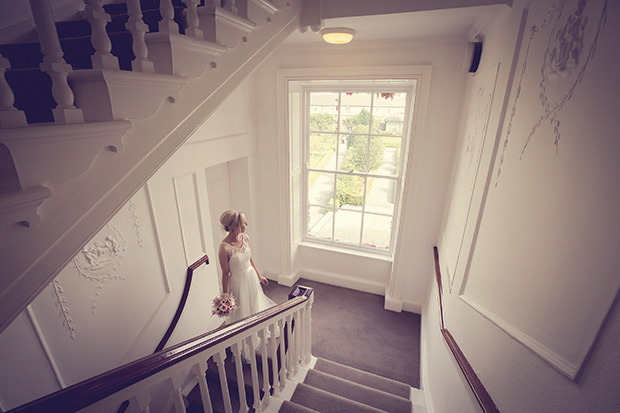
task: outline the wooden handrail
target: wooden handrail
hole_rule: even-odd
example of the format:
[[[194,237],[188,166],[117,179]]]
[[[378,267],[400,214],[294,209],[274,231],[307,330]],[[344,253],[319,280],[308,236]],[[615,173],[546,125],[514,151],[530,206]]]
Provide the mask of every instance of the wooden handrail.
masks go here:
[[[234,336],[271,319],[286,311],[304,304],[312,294],[311,290],[309,293],[297,297],[286,302],[249,316],[233,324],[224,326],[135,361],[56,392],[11,410],[10,413],[37,412],[64,412],[77,411],[145,379],[150,376],[211,348]]]
[[[175,329],[181,316],[188,298],[194,270],[204,263],[207,265],[209,264],[209,259],[207,255],[205,255],[188,267],[185,285],[179,305],[172,320],[170,325],[158,345],[156,346],[155,353],[161,351],[164,347]]]
[[[469,385],[482,409],[486,413],[499,413],[499,411],[490,395],[460,348],[454,338],[445,326],[443,307],[443,298],[442,279],[440,269],[438,248],[433,246],[434,254],[436,278],[438,286],[440,314],[440,330],[447,344],[455,358]]]

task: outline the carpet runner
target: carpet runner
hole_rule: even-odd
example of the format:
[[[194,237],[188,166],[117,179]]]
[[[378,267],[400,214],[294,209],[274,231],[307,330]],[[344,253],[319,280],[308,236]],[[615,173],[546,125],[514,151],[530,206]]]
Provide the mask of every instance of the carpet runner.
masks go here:
[[[347,412],[366,412],[370,413],[379,412],[412,413],[412,403],[409,399],[410,393],[410,387],[403,383],[330,361],[318,358],[313,368],[308,371],[303,382],[298,384],[289,400],[282,403],[279,412],[286,413],[320,412],[324,413]]]

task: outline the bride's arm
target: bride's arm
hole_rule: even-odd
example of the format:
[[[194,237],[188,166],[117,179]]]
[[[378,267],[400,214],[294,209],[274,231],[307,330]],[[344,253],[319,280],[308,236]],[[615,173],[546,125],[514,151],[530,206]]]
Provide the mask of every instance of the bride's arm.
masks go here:
[[[252,257],[250,257],[250,261],[251,265],[254,269],[255,270],[258,277],[260,283],[264,285],[268,285],[268,279],[260,275],[260,273],[257,268]],[[244,233],[245,241],[248,246],[250,243],[250,239],[248,235]]]
[[[230,275],[229,261],[228,252],[224,244],[220,244],[218,255],[220,264],[222,271],[222,285],[223,293],[228,293],[228,283]]]
[[[261,276],[252,258],[250,258],[250,262],[252,266],[256,272],[257,275],[260,283],[264,285],[267,285],[268,283],[268,279],[264,278],[266,277]]]

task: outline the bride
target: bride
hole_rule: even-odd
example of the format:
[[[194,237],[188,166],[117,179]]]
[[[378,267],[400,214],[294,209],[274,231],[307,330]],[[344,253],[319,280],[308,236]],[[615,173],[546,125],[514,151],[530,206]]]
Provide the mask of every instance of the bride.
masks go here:
[[[268,285],[268,281],[265,277],[261,276],[251,256],[249,236],[244,233],[248,224],[244,214],[237,211],[227,210],[220,217],[220,222],[224,227],[228,234],[221,242],[218,253],[220,265],[222,269],[222,285],[224,293],[233,293],[238,309],[229,316],[229,324],[277,304],[267,297],[263,292],[260,284]]]

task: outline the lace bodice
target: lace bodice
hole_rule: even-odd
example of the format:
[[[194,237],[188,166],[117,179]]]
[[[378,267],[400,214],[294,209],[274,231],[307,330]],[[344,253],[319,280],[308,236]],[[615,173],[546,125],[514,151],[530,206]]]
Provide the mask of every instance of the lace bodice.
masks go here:
[[[228,253],[229,261],[229,265],[230,271],[232,275],[241,273],[246,271],[251,265],[250,260],[251,256],[251,252],[249,242],[249,237],[245,234],[243,234],[242,239],[242,243],[240,247],[236,247],[226,242],[222,242],[226,249]]]

